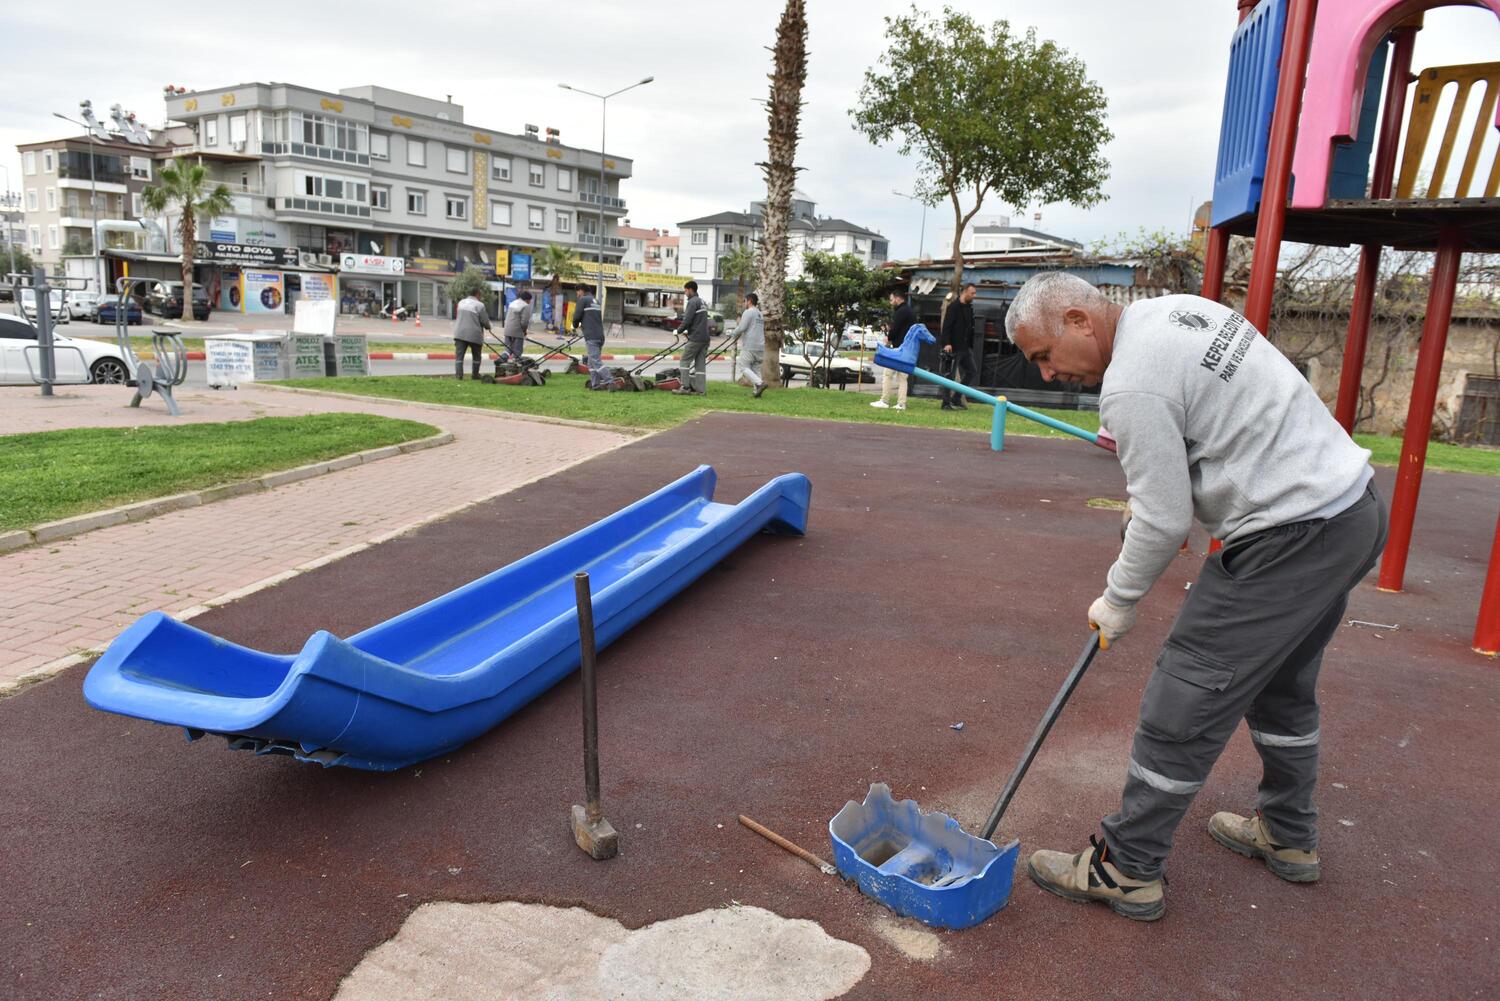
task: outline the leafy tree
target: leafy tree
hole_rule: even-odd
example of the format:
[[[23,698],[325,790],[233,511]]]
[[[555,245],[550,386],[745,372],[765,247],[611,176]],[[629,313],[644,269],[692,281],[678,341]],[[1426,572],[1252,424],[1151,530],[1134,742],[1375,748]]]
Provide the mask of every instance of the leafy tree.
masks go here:
[[[175,207],[181,212],[178,228],[182,247],[181,272],[185,301],[189,301],[193,282],[193,266],[198,218],[219,216],[228,213],[233,205],[228,186],[220,183],[209,189],[207,171],[200,161],[196,163],[184,157],[163,166],[156,172],[160,184],[148,186],[142,192],[144,205],[153,213],[162,214]],[[192,309],[183,309],[182,322],[191,322]]]
[[[1098,241],[1091,246],[1089,251],[1092,256],[1134,261],[1144,272],[1144,284],[1167,289],[1174,293],[1199,294],[1203,278],[1203,255],[1200,247],[1194,245],[1188,237],[1159,230],[1149,232],[1142,228],[1133,236],[1122,232],[1111,238]]]
[[[9,273],[21,274],[30,277],[33,273],[35,264],[30,254],[19,246],[13,246],[5,252],[0,254],[0,265],[7,269],[7,275],[3,285],[8,289],[12,287]]]
[[[806,333],[807,339],[822,341],[823,357],[830,364],[845,328],[851,324],[869,326],[879,322],[890,309],[886,298],[897,280],[894,272],[868,269],[856,255],[810,252],[804,257],[803,275],[789,284],[787,302],[789,315]],[[826,364],[822,385],[828,385]]]
[[[888,45],[876,68],[867,69],[853,116],[854,127],[875,144],[896,140],[900,153],[920,157],[917,194],[929,206],[949,200],[955,221],[952,285],[955,294],[961,287],[963,264],[960,242],[966,226],[991,194],[1010,206],[1064,202],[1086,208],[1102,200],[1109,167],[1101,151],[1112,135],[1105,123],[1106,100],[1102,89],[1086,77],[1084,63],[1050,41],[1038,41],[1033,29],[1019,36],[1004,19],[985,27],[968,15],[945,6],[941,15],[915,12],[885,19]]]
[[[484,271],[473,265],[467,267],[448,284],[448,298],[455,304],[477,291],[481,292],[483,301],[488,305],[492,303],[495,295],[494,290],[490,287]]]
[[[767,178],[767,195],[764,219],[764,238],[761,246],[759,294],[764,315],[765,351],[762,374],[769,386],[780,386],[779,354],[786,325],[786,278],[791,207],[796,172],[795,161],[801,106],[801,93],[806,77],[807,16],[805,0],[786,0],[773,49],[773,69],[768,103],[768,160],[760,164]]]
[[[92,238],[88,237],[81,237],[75,234],[68,237],[62,249],[62,256],[87,256],[93,254]]]
[[[558,244],[549,244],[545,249],[534,261],[534,268],[551,276],[548,295],[553,305],[553,326],[557,329],[562,329],[563,323],[559,299],[563,283],[576,281],[580,273],[579,263],[568,248]]]
[[[738,246],[719,259],[719,273],[723,278],[736,280],[736,297],[742,297],[746,291],[746,282],[754,278],[756,274],[757,261],[754,247],[747,243]]]

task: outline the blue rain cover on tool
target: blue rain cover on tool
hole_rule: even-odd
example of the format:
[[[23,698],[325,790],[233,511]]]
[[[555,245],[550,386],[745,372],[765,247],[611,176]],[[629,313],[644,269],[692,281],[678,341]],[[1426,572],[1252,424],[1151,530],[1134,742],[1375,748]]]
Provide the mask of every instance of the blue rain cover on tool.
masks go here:
[[[936,344],[936,339],[924,324],[916,324],[908,329],[900,348],[880,347],[875,354],[874,362],[878,365],[909,374],[911,374],[916,366],[921,343]]]

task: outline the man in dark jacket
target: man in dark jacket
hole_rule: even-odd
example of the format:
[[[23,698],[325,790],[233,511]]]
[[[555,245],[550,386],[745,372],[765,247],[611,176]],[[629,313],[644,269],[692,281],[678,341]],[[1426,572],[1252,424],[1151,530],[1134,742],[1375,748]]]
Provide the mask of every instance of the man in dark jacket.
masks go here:
[[[916,322],[916,315],[908,300],[907,290],[903,288],[892,291],[889,298],[893,311],[887,341],[890,347],[899,349],[907,332]],[[874,408],[904,410],[908,389],[908,376],[888,368],[882,368],[883,374],[881,397],[870,404]],[[888,398],[895,400],[894,404],[888,402]]]
[[[977,294],[975,283],[966,283],[962,287],[957,299],[950,303],[943,318],[938,343],[942,355],[939,373],[955,381],[968,385],[972,383],[975,375],[972,348],[974,325],[973,300]],[[963,395],[944,387],[942,391],[942,410],[968,409]]]
[[[581,328],[586,349],[587,364],[589,371],[589,389],[613,390],[614,386],[613,376],[606,368],[601,357],[604,338],[601,308],[594,298],[589,287],[579,286],[573,326],[575,332]]]
[[[699,296],[697,282],[689,280],[684,287],[687,298],[684,308],[681,330],[686,340],[682,353],[682,386],[672,391],[678,395],[706,395],[706,370],[708,350],[710,339],[710,319],[705,305]]]

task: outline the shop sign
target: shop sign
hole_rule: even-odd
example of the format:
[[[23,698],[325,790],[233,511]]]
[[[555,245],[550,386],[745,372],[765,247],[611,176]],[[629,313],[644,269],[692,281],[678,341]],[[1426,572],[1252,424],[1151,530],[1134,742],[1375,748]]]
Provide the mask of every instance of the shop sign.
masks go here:
[[[301,298],[310,301],[332,301],[335,297],[335,276],[330,274],[319,274],[309,273],[301,276]]]
[[[216,242],[196,242],[194,255],[196,262],[208,264],[272,268],[297,268],[299,261],[298,251],[294,248],[264,246],[240,243]]]
[[[532,255],[523,253],[516,253],[510,256],[509,274],[512,281],[530,281],[532,274]]]
[[[458,270],[456,262],[452,260],[424,257],[411,257],[405,259],[405,268],[408,273],[428,273],[451,274]]]
[[[247,270],[241,272],[241,295],[242,307],[246,313],[284,313],[283,305],[285,300],[282,275],[278,272],[262,272]]]
[[[358,273],[401,276],[405,273],[406,263],[404,258],[367,255],[350,253],[343,253],[341,257],[340,271],[348,273]]]

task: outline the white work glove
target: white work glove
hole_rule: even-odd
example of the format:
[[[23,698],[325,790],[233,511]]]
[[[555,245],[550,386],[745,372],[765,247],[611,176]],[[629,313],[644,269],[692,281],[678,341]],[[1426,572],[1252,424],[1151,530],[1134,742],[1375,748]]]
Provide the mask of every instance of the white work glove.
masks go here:
[[[1136,619],[1136,609],[1134,605],[1124,607],[1118,606],[1108,601],[1107,596],[1102,595],[1093,602],[1088,612],[1089,625],[1100,632],[1100,648],[1107,650],[1113,642],[1124,636],[1134,626]]]

